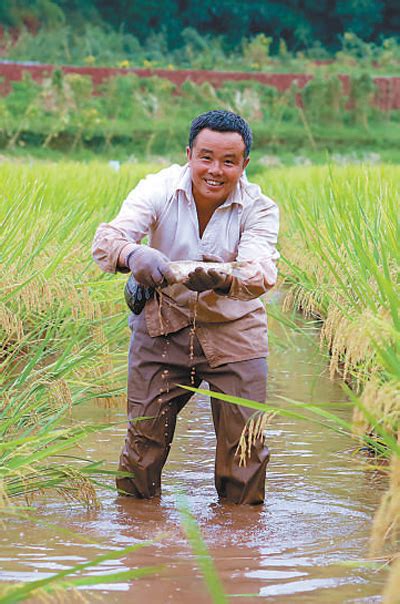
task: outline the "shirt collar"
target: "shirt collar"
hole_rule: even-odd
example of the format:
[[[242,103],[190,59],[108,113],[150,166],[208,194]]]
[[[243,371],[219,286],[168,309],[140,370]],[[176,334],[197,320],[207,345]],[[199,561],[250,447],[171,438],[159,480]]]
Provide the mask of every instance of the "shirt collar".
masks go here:
[[[184,193],[187,200],[189,202],[193,201],[192,189],[192,185],[191,172],[189,164],[185,164],[182,169],[182,172],[176,186],[175,193],[181,191]]]
[[[245,193],[246,185],[248,182],[246,175],[244,173],[240,178],[235,188],[220,207],[224,207],[229,206],[235,203],[242,206],[245,204]],[[191,170],[188,163],[183,166],[183,170],[176,187],[175,191],[177,194],[180,190],[184,193],[186,198],[189,203],[193,201]]]

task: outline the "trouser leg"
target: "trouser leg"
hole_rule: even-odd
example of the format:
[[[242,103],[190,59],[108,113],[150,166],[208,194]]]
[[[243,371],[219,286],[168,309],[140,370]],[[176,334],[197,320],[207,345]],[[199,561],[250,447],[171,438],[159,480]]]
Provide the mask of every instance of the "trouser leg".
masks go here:
[[[117,487],[120,493],[142,498],[149,498],[159,495],[161,490],[161,473],[169,452],[175,429],[177,414],[191,397],[191,393],[187,393],[173,384],[190,384],[190,369],[188,365],[188,335],[186,329],[168,339],[168,349],[165,337],[149,338],[143,319],[138,325],[132,337],[129,353],[128,392],[128,428],[124,446],[120,458],[119,471],[130,473],[130,477],[117,477]],[[137,419],[142,417],[149,417],[150,419]],[[200,383],[197,379],[196,386]]]
[[[269,451],[263,440],[259,439],[253,447],[245,466],[239,466],[239,459],[236,452],[242,431],[250,417],[254,414],[254,410],[212,398],[211,403],[217,442],[215,466],[215,485],[220,498],[234,503],[258,504],[264,502],[266,469],[269,459]],[[208,381],[211,390],[260,402],[265,403],[266,396],[267,364],[265,359],[255,359],[253,360],[230,363],[212,370],[202,377]]]
[[[129,473],[130,477],[118,477],[116,483],[120,494],[127,494],[140,498],[150,498],[161,494],[161,473],[167,459],[174,433],[177,414],[189,399],[191,394],[181,396],[173,396],[160,403],[159,396],[154,400],[146,404],[130,402],[129,423],[124,446],[120,458],[119,471]],[[147,416],[151,419],[136,419]]]

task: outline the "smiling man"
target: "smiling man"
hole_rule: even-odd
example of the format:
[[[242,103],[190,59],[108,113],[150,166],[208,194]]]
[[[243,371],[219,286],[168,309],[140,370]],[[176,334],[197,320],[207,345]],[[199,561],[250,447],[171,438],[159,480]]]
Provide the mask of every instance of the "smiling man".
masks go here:
[[[248,164],[252,138],[251,130],[243,118],[229,111],[213,110],[199,116],[191,123],[186,166],[174,165],[142,180],[125,200],[117,217],[113,221],[99,225],[93,244],[93,259],[107,272],[131,272],[136,282],[153,289],[163,284],[147,302],[142,313],[129,317],[132,334],[129,352],[128,387],[128,430],[120,461],[117,487],[120,494],[143,498],[158,496],[161,491],[161,475],[173,438],[177,415],[191,397],[176,384],[199,386],[202,380],[208,382],[211,390],[263,402],[266,396],[268,342],[265,307],[258,298],[275,284],[277,273],[275,263],[279,256],[276,248],[278,229],[278,208],[257,186],[247,181],[244,171]],[[236,451],[242,431],[251,414],[251,410],[212,398],[211,405],[216,437],[215,485],[221,501],[258,504],[264,501],[266,468],[269,457],[268,449],[262,438],[253,448],[246,466],[240,466]],[[196,268],[183,283],[176,283],[168,262],[180,260],[224,262],[246,261],[246,275],[239,278],[214,269]],[[149,246],[140,243],[148,235]],[[145,415],[151,419],[132,421]]]

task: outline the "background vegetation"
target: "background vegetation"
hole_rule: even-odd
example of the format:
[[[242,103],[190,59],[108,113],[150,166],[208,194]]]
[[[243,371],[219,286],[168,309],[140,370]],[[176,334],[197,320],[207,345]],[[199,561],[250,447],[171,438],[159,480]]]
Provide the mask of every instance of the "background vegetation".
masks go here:
[[[0,52],[6,60],[75,65],[180,69],[231,70],[311,74],[313,78],[301,92],[294,86],[285,93],[253,81],[226,82],[218,89],[209,84],[196,85],[189,81],[179,88],[167,80],[154,77],[143,79],[131,73],[111,79],[99,90],[93,90],[91,79],[78,75],[64,75],[58,69],[40,86],[29,79],[13,84],[11,95],[0,100],[0,146],[15,154],[26,148],[40,156],[69,152],[79,158],[81,150],[118,158],[164,156],[181,161],[189,124],[194,115],[214,107],[228,108],[241,114],[251,122],[255,133],[255,147],[263,155],[287,154],[323,162],[327,153],[347,154],[361,150],[364,156],[379,153],[386,159],[398,159],[399,109],[379,110],[375,102],[374,75],[398,75],[400,62],[400,46],[395,23],[400,23],[400,10],[395,0],[373,0],[324,1],[318,5],[291,0],[283,2],[203,2],[200,9],[194,2],[148,2],[144,4],[115,2],[110,10],[108,3],[97,0],[70,2],[60,0],[8,1],[0,7],[0,23],[4,26]],[[338,74],[348,74],[351,89],[344,93]]]
[[[304,48],[296,46],[291,49],[283,36],[275,44],[274,37],[263,32],[250,37],[242,37],[234,47],[227,47],[224,36],[220,35],[201,34],[191,25],[180,32],[181,43],[179,47],[170,47],[165,30],[158,33],[151,32],[146,39],[141,41],[131,34],[123,30],[117,31],[88,22],[82,28],[76,29],[67,24],[58,26],[53,29],[41,28],[38,32],[24,28],[15,33],[5,30],[0,46],[2,56],[6,59],[42,63],[124,67],[206,69],[210,70],[314,73],[322,66],[335,73],[351,73],[367,70],[371,73],[397,75],[400,59],[400,42],[395,36],[382,38],[377,41],[367,41],[351,31],[345,31],[338,39],[337,50],[331,51],[312,38]]]
[[[341,81],[336,74],[322,73],[316,76],[301,90],[294,85],[286,92],[280,93],[274,88],[254,81],[226,82],[217,89],[209,83],[196,84],[188,80],[179,88],[168,80],[157,77],[141,78],[134,74],[119,75],[106,81],[100,90],[94,91],[90,77],[77,74],[66,74],[56,69],[41,85],[33,81],[28,74],[22,81],[13,83],[11,93],[0,99],[0,145],[8,152],[15,153],[26,148],[38,155],[47,156],[49,152],[76,153],[84,150],[122,159],[161,156],[182,162],[190,123],[194,115],[213,108],[230,109],[244,116],[252,125],[255,137],[254,149],[263,163],[271,161],[266,154],[288,152],[296,155],[298,163],[309,162],[308,155],[320,162],[326,160],[326,153],[342,153],[351,149],[370,153],[370,160],[379,159],[378,150],[388,159],[399,156],[398,143],[400,136],[400,110],[383,111],[374,105],[375,84],[367,73],[350,76],[351,87],[348,95],[344,94]]]
[[[262,33],[271,38],[272,52],[278,52],[280,39],[284,39],[289,49],[297,51],[317,44],[332,52],[340,49],[340,37],[346,32],[351,32],[368,42],[380,42],[382,38],[397,36],[400,29],[400,9],[397,0],[322,0],[318,2],[295,0],[253,0],[244,3],[238,0],[203,0],[200,4],[192,0],[153,0],[143,3],[116,0],[112,4],[104,0],[3,0],[0,9],[0,22],[6,27],[19,28],[26,26],[32,31],[38,31],[41,27],[53,29],[67,23],[76,30],[82,30],[88,21],[101,28],[124,32],[134,37],[143,45],[150,37],[160,39],[168,50],[179,48],[187,42],[186,28],[192,28],[201,35],[221,36],[221,44],[227,52],[238,46],[243,39]]]

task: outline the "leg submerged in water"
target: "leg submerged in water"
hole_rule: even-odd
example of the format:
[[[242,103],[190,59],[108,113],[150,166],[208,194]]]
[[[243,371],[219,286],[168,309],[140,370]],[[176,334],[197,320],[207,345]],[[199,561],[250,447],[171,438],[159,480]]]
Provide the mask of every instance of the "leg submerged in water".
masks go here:
[[[241,435],[250,417],[254,414],[254,410],[212,398],[211,402],[217,442],[215,466],[215,484],[219,497],[223,500],[239,504],[262,504],[265,497],[265,485],[266,469],[269,459],[269,451],[263,438],[259,438],[251,449],[251,453],[246,461],[246,465],[240,465],[240,460],[237,450]],[[264,403],[266,396],[267,366],[265,359],[256,359],[228,364],[212,370],[208,378],[211,390]]]
[[[159,396],[149,404],[134,403],[130,402],[130,420],[123,450],[120,458],[119,471],[129,473],[130,477],[120,477],[116,479],[117,488],[120,494],[146,499],[161,495],[161,474],[169,453],[176,425],[176,418],[179,411],[191,396],[190,395],[176,396],[161,402]],[[145,417],[150,419],[135,419]]]
[[[165,340],[163,336],[151,338],[148,334],[142,317],[133,336],[129,353],[128,397],[128,417],[130,421],[124,447],[121,455],[119,470],[130,475],[117,478],[117,487],[120,493],[140,498],[151,498],[161,494],[161,473],[168,456],[174,433],[177,415],[191,397],[191,393],[183,391],[174,384],[191,384],[191,377],[196,388],[203,379],[209,383],[211,390],[258,401],[264,404],[266,396],[267,363],[263,358],[241,361],[211,368],[195,335],[185,328],[169,336],[168,356],[163,358]],[[215,468],[215,485],[221,499],[235,503],[259,504],[264,501],[266,468],[269,458],[269,452],[262,439],[257,439],[245,466],[241,465],[237,450],[241,435],[254,410],[212,399],[212,410],[217,442]],[[192,354],[188,360],[189,342],[192,342]],[[164,378],[168,369],[168,385]],[[194,367],[196,375],[191,375]]]
[[[142,315],[132,336],[129,354],[128,391],[128,416],[129,424],[123,450],[120,458],[119,471],[130,475],[116,478],[117,488],[120,494],[147,499],[161,494],[161,473],[167,459],[174,434],[177,415],[192,395],[175,386],[175,383],[190,384],[190,373],[187,356],[189,329],[184,329],[170,337],[167,356],[165,353],[165,336],[149,337]],[[195,386],[200,384],[196,379]],[[145,417],[149,419],[139,419]]]

